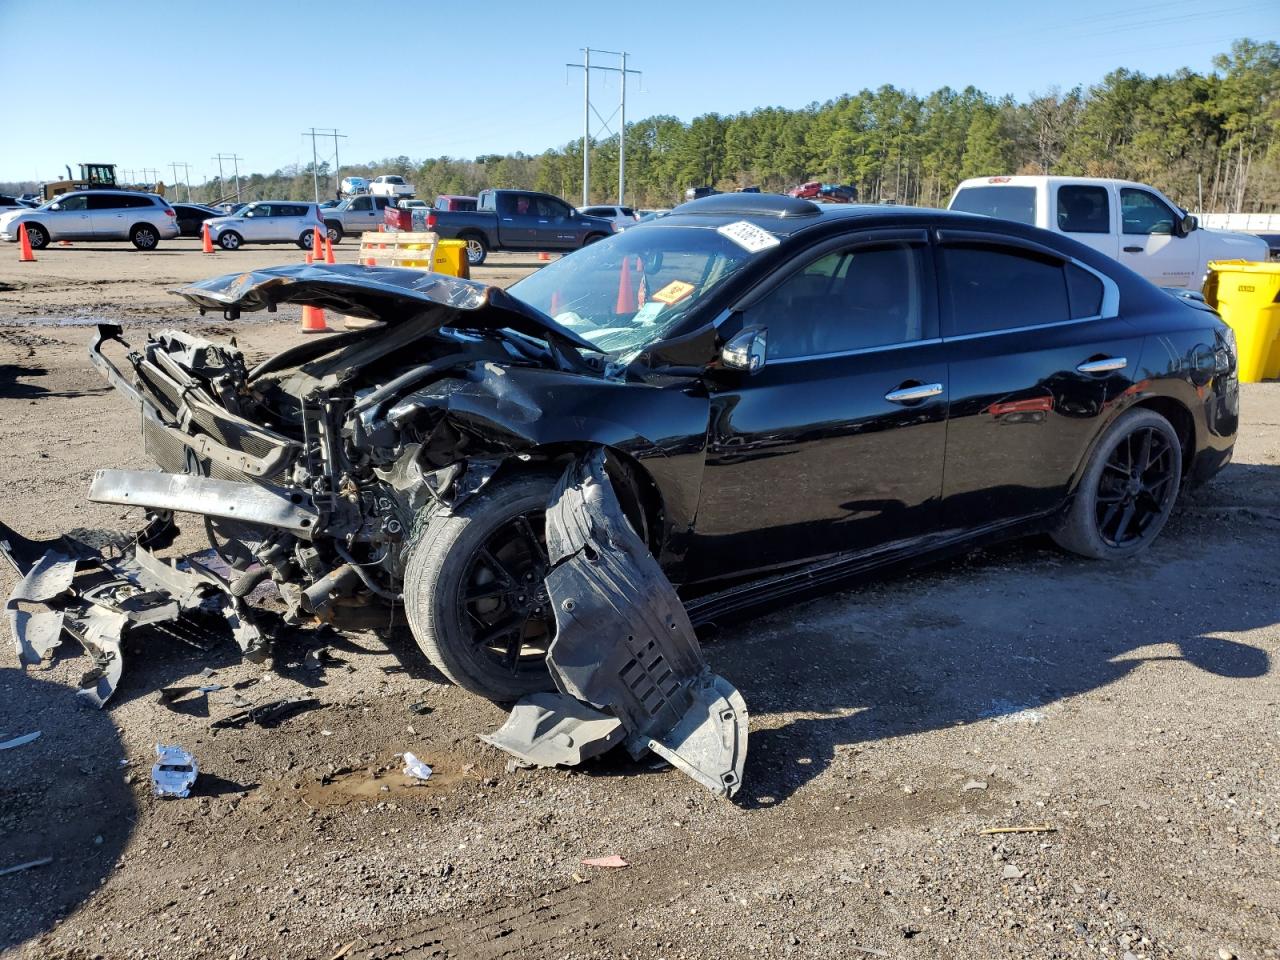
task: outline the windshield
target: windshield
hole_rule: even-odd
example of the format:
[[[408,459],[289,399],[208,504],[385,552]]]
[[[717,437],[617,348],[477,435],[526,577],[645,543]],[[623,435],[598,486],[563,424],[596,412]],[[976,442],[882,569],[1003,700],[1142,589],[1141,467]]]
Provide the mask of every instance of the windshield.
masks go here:
[[[949,207],[950,210],[988,216],[1034,226],[1036,221],[1036,201],[1035,188],[1030,186],[978,186],[961,188],[956,194]]]
[[[712,229],[697,227],[656,226],[630,230],[584,248],[509,287],[508,292],[605,351],[619,354],[658,340],[704,298],[749,261],[753,255],[743,247]]]

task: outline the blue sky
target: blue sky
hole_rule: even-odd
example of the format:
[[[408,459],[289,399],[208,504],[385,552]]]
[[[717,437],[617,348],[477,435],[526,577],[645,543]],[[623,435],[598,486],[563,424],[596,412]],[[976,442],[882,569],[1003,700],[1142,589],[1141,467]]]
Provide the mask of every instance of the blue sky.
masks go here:
[[[1138,0],[1131,4],[1085,0],[1068,5],[988,0],[972,3],[844,4],[622,2],[364,2],[215,0],[211,3],[90,0],[0,0],[9,120],[0,141],[0,180],[54,178],[66,163],[100,160],[135,170],[156,168],[170,181],[170,161],[188,161],[193,183],[217,172],[216,153],[239,153],[241,174],[310,160],[310,140],[300,134],[310,126],[341,129],[341,158],[364,161],[400,154],[414,157],[542,150],[582,135],[582,72],[565,70],[584,46],[627,51],[644,78],[628,87],[629,119],[662,113],[686,119],[710,111],[730,113],[765,105],[795,107],[886,83],[923,93],[943,85],[1025,97],[1033,91],[1093,83],[1118,65],[1155,74],[1186,66],[1202,71],[1237,37],[1280,40],[1280,0]],[[617,80],[595,75],[592,97],[607,118],[617,104]]]

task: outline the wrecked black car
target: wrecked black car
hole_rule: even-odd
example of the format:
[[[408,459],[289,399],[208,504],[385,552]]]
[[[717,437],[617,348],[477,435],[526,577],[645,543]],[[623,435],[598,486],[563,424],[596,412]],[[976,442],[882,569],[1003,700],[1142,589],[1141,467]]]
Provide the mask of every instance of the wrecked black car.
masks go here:
[[[1013,223],[929,209],[819,206],[798,198],[735,194],[706,198],[560,260],[504,291],[478,283],[389,267],[289,266],[218,278],[177,291],[196,307],[231,317],[292,302],[377,321],[369,327],[303,343],[253,366],[238,349],[169,330],[130,346],[116,327],[104,326],[90,349],[94,364],[140,408],[145,446],[163,472],[100,471],[90,499],[198,517],[227,568],[227,593],[241,599],[270,579],[295,621],[384,630],[406,621],[428,658],[454,682],[494,700],[592,688],[589,630],[606,646],[618,626],[635,649],[608,676],[647,702],[622,733],[643,738],[663,710],[675,718],[698,696],[728,704],[720,739],[736,737],[732,687],[707,674],[691,630],[748,608],[821,589],[874,568],[999,537],[1044,530],[1082,556],[1125,561],[1159,534],[1182,484],[1206,479],[1230,459],[1239,412],[1232,333],[1205,305],[1172,298],[1108,258],[1070,239]],[[608,583],[586,577],[556,593],[563,563],[603,560],[611,544],[621,560]],[[580,628],[558,662],[553,650],[576,604]],[[663,632],[686,639],[671,650],[648,642]],[[631,536],[655,565],[641,572]],[[669,588],[680,612],[652,603]],[[585,511],[587,487],[604,513]],[[253,616],[237,599],[232,615]],[[578,512],[563,506],[576,489]]]

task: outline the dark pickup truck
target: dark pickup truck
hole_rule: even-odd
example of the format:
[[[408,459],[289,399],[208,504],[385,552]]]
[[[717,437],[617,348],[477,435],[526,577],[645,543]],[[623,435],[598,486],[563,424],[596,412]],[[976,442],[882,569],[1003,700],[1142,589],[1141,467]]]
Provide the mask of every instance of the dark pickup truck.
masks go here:
[[[478,195],[478,208],[474,211],[434,210],[434,230],[441,238],[466,240],[469,265],[482,264],[490,250],[515,250],[560,251],[573,250],[609,236],[614,232],[613,222],[608,219],[583,215],[559,198],[543,193],[514,190],[485,190]]]

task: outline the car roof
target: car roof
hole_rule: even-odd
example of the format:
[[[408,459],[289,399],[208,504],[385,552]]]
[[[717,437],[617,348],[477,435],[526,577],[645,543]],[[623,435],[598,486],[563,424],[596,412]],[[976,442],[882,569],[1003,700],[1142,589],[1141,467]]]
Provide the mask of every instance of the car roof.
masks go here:
[[[820,224],[828,224],[842,220],[870,220],[891,218],[895,223],[902,224],[935,222],[938,217],[955,218],[990,223],[990,219],[931,208],[870,204],[822,204],[778,194],[743,194],[733,193],[710,196],[680,204],[660,221],[662,225],[716,227],[739,220],[747,220],[779,236],[790,236]]]
[[[1093,184],[1101,186],[1110,185],[1148,189],[1153,189],[1150,185],[1135,181],[1117,178],[1055,175],[1011,175],[1001,176],[979,177],[964,179],[956,189],[978,186],[1036,186],[1042,184],[1054,185],[1065,184]]]

